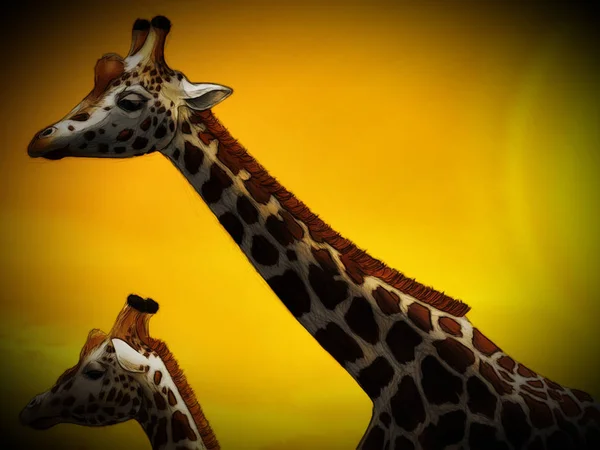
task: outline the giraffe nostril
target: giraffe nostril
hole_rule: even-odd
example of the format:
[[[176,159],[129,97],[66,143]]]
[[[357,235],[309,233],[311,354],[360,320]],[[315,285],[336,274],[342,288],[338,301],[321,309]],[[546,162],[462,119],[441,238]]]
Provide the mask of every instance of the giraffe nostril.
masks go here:
[[[40,137],[43,138],[47,137],[53,134],[56,130],[56,128],[54,127],[50,127],[46,129],[39,134]]]

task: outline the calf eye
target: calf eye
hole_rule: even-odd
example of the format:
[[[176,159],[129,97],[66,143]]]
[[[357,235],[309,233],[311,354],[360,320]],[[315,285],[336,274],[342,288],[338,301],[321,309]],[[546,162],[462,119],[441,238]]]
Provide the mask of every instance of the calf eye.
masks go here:
[[[104,375],[104,372],[103,371],[95,370],[90,370],[88,371],[87,371],[83,374],[88,378],[94,380],[96,380],[100,378]]]
[[[117,101],[117,105],[122,109],[129,112],[136,111],[140,109],[145,105],[146,99],[136,94],[130,94],[123,97]]]

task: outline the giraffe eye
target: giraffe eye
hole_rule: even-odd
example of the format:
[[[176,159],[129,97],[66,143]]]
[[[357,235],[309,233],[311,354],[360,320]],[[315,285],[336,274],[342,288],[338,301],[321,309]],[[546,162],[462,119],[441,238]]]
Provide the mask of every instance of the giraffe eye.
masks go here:
[[[89,370],[83,373],[88,378],[93,380],[97,380],[103,376],[104,374],[104,372],[99,370]]]
[[[146,99],[138,95],[134,94],[130,94],[125,96],[118,100],[117,105],[122,109],[129,112],[137,111],[141,109],[144,105],[146,103]]]

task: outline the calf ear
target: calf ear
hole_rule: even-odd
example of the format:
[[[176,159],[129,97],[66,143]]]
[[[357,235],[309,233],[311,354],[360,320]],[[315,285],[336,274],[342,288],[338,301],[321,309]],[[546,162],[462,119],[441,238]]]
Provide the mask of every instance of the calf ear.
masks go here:
[[[186,104],[192,109],[198,111],[202,111],[210,109],[232,94],[233,90],[229,87],[217,84],[207,83],[191,83],[184,79],[182,81]]]
[[[120,366],[126,371],[138,373],[144,372],[144,366],[148,364],[148,360],[142,355],[135,350],[123,340],[114,338],[116,339],[112,339],[112,343],[114,347],[117,360]]]

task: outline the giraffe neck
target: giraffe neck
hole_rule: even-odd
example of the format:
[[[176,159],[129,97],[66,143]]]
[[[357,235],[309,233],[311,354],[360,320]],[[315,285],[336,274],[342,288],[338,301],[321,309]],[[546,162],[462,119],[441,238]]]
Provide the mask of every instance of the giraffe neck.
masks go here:
[[[219,449],[209,443],[205,443],[196,423],[193,415],[183,398],[180,390],[164,364],[159,357],[151,354],[149,358],[150,363],[142,389],[140,409],[136,418],[144,430],[151,443],[153,450],[177,450],[181,449],[196,450]]]
[[[430,327],[431,312],[410,294],[420,297],[430,305],[445,305],[450,313],[461,316],[469,308],[463,304],[422,286],[370,257],[333,231],[273,178],[235,141],[210,112],[194,114],[182,109],[179,119],[179,133],[167,150],[163,151],[197,191],[261,276],[299,322],[359,383],[371,395],[365,384],[369,373],[386,373],[391,377],[398,369],[379,356],[389,355],[390,351],[383,341],[408,334],[414,337],[407,345],[408,352],[416,340],[423,340],[421,327]],[[406,320],[407,314],[417,316],[417,324]],[[406,344],[401,340],[390,345],[395,348]]]

